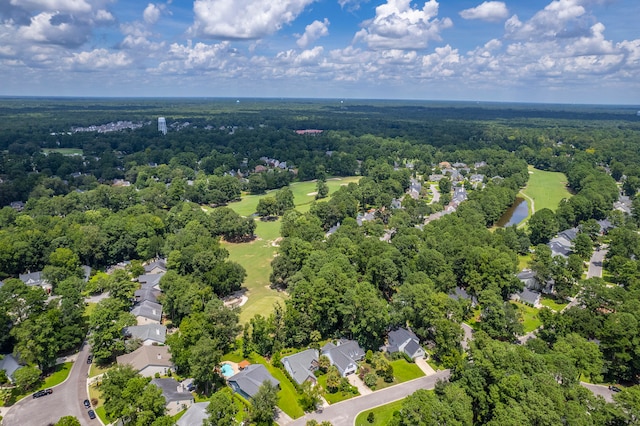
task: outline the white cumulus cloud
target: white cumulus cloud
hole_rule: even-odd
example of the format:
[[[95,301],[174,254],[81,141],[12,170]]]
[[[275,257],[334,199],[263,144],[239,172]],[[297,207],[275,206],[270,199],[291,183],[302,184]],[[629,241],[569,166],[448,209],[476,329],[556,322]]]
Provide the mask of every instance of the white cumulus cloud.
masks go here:
[[[313,0],[195,0],[194,5],[194,23],[190,29],[190,33],[203,37],[223,39],[257,39],[277,32],[283,25],[291,23]]]
[[[161,8],[156,5],[152,3],[149,3],[145,9],[143,13],[143,17],[144,21],[148,24],[153,24],[157,22],[159,18],[161,13]]]
[[[301,48],[305,48],[314,42],[319,38],[325,36],[329,35],[328,27],[330,24],[329,20],[325,18],[323,22],[317,20],[313,22],[305,27],[305,33],[301,36],[299,38],[296,43]]]
[[[429,42],[435,40],[441,40],[440,34],[442,30],[453,26],[452,22],[449,18],[437,19],[439,4],[436,0],[426,1],[421,9],[412,8],[410,0],[387,0],[387,3],[381,5],[376,8],[376,16],[372,19],[364,22],[361,30],[357,32],[354,41],[361,41],[367,44],[372,49],[425,49]]]
[[[460,16],[465,19],[471,20],[475,19],[492,22],[498,22],[507,18],[509,14],[506,4],[504,2],[496,1],[486,1],[481,4],[473,8],[466,9],[460,12]]]
[[[83,52],[75,53],[64,62],[72,69],[86,71],[116,69],[123,68],[129,66],[133,61],[123,52],[117,52],[113,53],[103,48]]]

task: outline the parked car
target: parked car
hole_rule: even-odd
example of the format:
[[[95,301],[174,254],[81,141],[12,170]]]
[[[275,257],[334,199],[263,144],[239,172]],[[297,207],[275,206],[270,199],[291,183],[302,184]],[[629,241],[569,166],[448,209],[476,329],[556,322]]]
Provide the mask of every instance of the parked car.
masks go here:
[[[90,354],[87,359],[87,364],[91,364],[93,360],[93,355]]]
[[[89,400],[87,399],[85,399],[83,403],[86,409],[87,407],[87,409],[91,408],[91,404]]]
[[[614,385],[610,385],[612,386],[609,386],[609,390],[613,391],[614,392],[621,392],[621,389],[618,387]]]
[[[49,388],[45,390],[45,393],[48,395],[53,393],[53,390],[50,388]]]
[[[95,419],[96,417],[96,415],[94,411],[89,409],[88,414],[90,418],[91,419]]]
[[[34,393],[33,394],[32,396],[35,400],[35,398],[39,398],[48,394],[46,392],[45,390],[41,390]]]

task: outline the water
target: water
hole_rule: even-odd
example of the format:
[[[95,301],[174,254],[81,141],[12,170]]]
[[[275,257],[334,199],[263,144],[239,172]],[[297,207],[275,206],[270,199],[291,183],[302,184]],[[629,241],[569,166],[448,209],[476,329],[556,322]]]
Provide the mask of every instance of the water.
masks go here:
[[[233,369],[230,364],[222,364],[220,370],[224,377],[230,377],[234,375],[234,373]]]
[[[528,215],[528,202],[523,198],[517,197],[514,203],[500,218],[496,223],[496,227],[507,227],[512,225],[516,225],[523,221]]]

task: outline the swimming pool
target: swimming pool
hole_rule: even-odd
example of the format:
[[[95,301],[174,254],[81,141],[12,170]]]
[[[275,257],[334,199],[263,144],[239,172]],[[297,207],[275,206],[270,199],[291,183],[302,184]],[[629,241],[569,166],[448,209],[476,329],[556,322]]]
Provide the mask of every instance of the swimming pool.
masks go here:
[[[230,377],[234,375],[234,371],[231,365],[224,363],[226,364],[222,364],[220,369],[222,374],[226,378]]]

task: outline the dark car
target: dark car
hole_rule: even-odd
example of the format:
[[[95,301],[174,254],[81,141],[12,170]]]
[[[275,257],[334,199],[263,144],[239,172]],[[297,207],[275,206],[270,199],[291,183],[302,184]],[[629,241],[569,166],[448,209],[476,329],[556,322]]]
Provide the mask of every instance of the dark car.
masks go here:
[[[614,392],[621,392],[621,389],[619,387],[615,386],[609,386],[609,390],[613,391]]]
[[[90,418],[91,419],[95,419],[96,417],[96,415],[94,411],[89,409],[88,414]]]
[[[91,404],[89,400],[87,399],[86,398],[83,402],[84,405],[87,409],[91,407]]]
[[[53,392],[54,391],[50,388],[48,389],[47,389],[44,391],[46,395],[52,394]]]
[[[89,355],[87,359],[87,364],[91,364],[93,360],[93,355]]]
[[[42,390],[36,392],[32,395],[34,399],[37,398],[39,398],[43,396],[47,395],[46,391]]]

